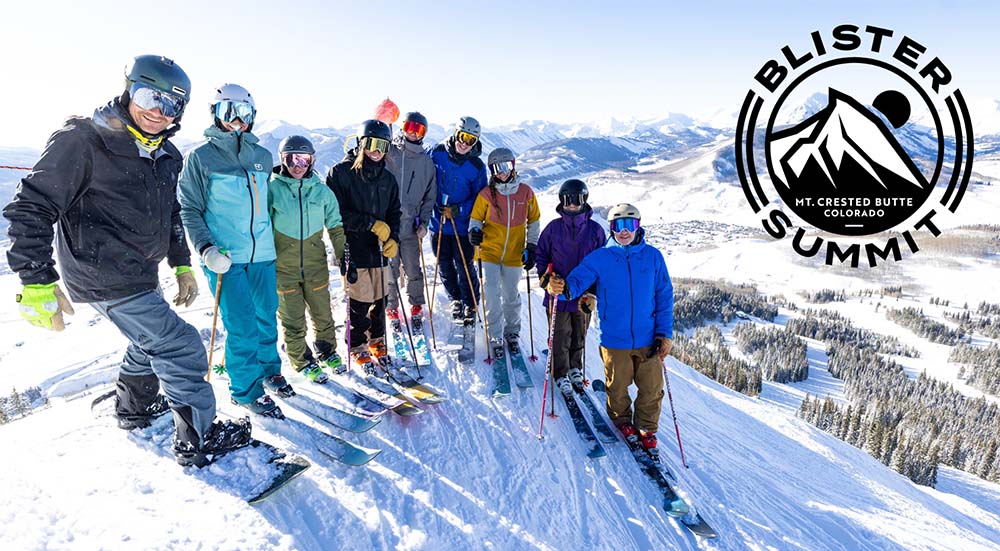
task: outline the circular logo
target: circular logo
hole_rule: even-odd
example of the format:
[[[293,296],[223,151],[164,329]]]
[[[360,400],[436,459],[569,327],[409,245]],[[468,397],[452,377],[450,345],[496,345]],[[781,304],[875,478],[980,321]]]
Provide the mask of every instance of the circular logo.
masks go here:
[[[739,114],[735,143],[737,171],[748,202],[769,234],[780,240],[795,227],[794,249],[804,256],[814,256],[822,248],[801,246],[806,226],[839,236],[872,238],[866,243],[827,242],[827,264],[837,259],[857,267],[864,251],[872,267],[881,259],[901,259],[899,240],[885,232],[900,233],[912,253],[920,249],[913,233],[923,230],[938,235],[933,219],[939,205],[954,212],[962,200],[971,174],[973,143],[970,115],[961,93],[953,83],[951,71],[921,43],[890,29],[872,26],[840,25],[828,33],[811,32],[808,48],[784,46],[776,58],[766,61],[757,73]]]

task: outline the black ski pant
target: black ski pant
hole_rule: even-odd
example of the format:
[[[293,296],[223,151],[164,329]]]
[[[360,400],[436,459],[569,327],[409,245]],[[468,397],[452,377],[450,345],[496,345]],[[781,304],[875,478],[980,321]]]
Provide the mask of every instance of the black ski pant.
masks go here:
[[[350,331],[348,337],[348,345],[351,350],[366,344],[370,341],[385,337],[385,298],[380,298],[373,303],[363,302],[353,299],[349,299],[350,311]]]
[[[580,312],[557,312],[555,318],[555,326],[553,336],[553,372],[555,380],[566,375],[568,370],[573,367],[583,370],[583,355],[585,343],[586,328],[589,316]]]

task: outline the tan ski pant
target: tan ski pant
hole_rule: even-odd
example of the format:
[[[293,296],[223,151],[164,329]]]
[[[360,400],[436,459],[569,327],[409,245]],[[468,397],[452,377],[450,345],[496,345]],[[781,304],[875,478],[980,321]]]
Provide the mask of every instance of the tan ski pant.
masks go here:
[[[656,355],[651,358],[646,358],[651,346],[634,349],[610,349],[602,346],[600,350],[605,369],[605,375],[607,390],[607,412],[610,418],[616,425],[631,422],[641,431],[652,432],[657,431],[664,390],[664,382],[661,363]],[[638,389],[634,405],[635,410],[633,419],[633,404],[627,388],[634,383]]]

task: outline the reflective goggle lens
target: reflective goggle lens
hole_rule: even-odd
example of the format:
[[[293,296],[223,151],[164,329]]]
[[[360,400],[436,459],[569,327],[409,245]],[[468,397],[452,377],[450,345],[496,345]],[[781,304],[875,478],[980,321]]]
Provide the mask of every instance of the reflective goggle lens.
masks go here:
[[[363,148],[368,151],[384,153],[388,151],[390,143],[389,141],[381,138],[367,137],[363,146]]]
[[[626,230],[633,232],[637,231],[640,225],[640,221],[635,218],[620,218],[611,222],[611,228],[614,233],[617,233]]]
[[[414,121],[407,121],[403,123],[402,129],[404,133],[412,133],[417,135],[421,139],[425,136],[427,128],[424,124]]]
[[[479,138],[475,135],[464,131],[460,131],[456,133],[456,139],[460,142],[470,147],[476,144]]]
[[[561,196],[561,201],[563,205],[568,206],[574,205],[577,206],[582,206],[584,202],[583,195],[579,193],[569,193]]]
[[[290,168],[292,167],[307,168],[313,164],[313,155],[306,153],[285,153],[282,158],[284,165]]]
[[[162,115],[166,117],[175,118],[179,116],[183,111],[186,102],[180,97],[137,83],[131,87],[129,94],[131,101],[144,110],[148,110],[159,109]]]
[[[224,100],[216,104],[215,109],[215,116],[225,123],[230,123],[238,119],[247,125],[252,124],[255,116],[255,110],[249,103],[243,102]]]
[[[505,162],[495,163],[490,165],[490,171],[492,176],[496,176],[502,174],[509,174],[513,172],[515,164],[513,161],[503,161]]]

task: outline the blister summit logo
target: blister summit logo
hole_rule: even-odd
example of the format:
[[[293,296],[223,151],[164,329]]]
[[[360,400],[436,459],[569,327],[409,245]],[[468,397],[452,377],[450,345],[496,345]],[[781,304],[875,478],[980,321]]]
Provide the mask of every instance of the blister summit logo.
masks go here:
[[[809,35],[809,51],[795,51],[787,44],[776,59],[767,60],[756,74],[739,114],[735,142],[736,166],[747,201],[769,235],[779,240],[791,235],[792,248],[803,257],[822,257],[826,264],[877,265],[882,261],[901,260],[903,251],[918,252],[920,239],[941,234],[933,219],[943,209],[956,212],[970,180],[974,147],[970,116],[965,102],[946,65],[915,40],[885,27],[840,25],[827,34],[815,31]],[[837,240],[807,233],[809,227],[846,238]]]

